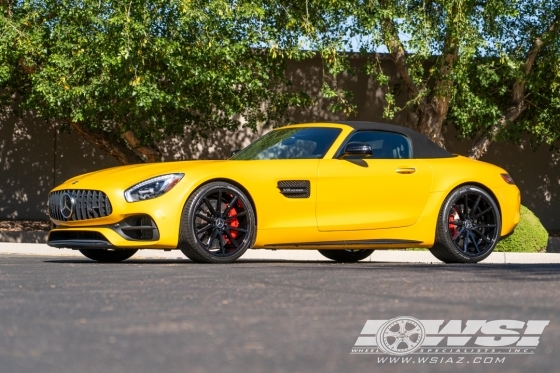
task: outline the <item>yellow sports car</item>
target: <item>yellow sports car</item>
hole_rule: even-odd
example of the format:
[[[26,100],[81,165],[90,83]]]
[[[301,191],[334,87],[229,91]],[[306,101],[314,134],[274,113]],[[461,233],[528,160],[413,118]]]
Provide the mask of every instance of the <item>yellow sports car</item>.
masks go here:
[[[73,177],[52,190],[49,196],[49,215],[55,227],[49,234],[48,244],[53,247],[79,249],[86,257],[99,261],[117,262],[129,258],[139,249],[178,249],[195,262],[225,263],[235,261],[248,249],[302,249],[317,250],[329,259],[345,262],[363,260],[376,249],[409,248],[429,248],[435,257],[447,263],[473,263],[481,261],[491,253],[500,238],[513,232],[520,218],[520,194],[511,177],[500,167],[452,154],[434,144],[425,135],[401,126],[367,122],[336,122],[293,125],[273,130],[226,160],[210,161],[185,161],[122,166]]]

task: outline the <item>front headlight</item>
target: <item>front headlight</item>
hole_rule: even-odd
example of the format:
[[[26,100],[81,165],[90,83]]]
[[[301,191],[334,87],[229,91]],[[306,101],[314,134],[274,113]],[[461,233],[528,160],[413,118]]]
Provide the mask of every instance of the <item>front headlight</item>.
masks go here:
[[[176,173],[172,174],[162,175],[141,182],[131,187],[125,191],[124,195],[127,202],[135,202],[155,198],[164,194],[170,190],[183,178],[184,174],[182,173]]]

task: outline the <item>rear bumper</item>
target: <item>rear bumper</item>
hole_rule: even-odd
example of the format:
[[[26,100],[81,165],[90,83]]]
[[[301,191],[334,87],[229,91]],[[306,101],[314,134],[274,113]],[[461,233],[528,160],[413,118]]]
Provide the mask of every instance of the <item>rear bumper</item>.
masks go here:
[[[520,209],[521,201],[519,189],[514,185],[507,185],[492,190],[496,196],[501,210],[502,226],[500,237],[503,237],[513,233],[520,220]]]

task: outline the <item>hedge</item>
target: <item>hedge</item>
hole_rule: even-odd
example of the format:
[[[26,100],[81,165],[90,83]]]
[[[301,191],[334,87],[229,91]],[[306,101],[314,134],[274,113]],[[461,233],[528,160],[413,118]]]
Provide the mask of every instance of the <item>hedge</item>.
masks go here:
[[[548,239],[548,233],[539,220],[529,209],[524,206],[521,206],[521,216],[520,221],[516,229],[512,235],[500,241],[494,251],[503,252],[542,252],[546,250]]]

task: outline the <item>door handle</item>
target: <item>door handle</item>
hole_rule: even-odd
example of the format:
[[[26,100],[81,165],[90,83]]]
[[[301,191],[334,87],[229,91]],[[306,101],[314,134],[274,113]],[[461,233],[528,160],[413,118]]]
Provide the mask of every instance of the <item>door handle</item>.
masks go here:
[[[397,173],[402,174],[411,174],[417,171],[416,170],[415,168],[397,168],[396,171]]]

